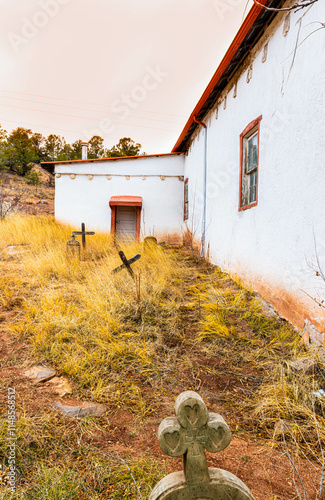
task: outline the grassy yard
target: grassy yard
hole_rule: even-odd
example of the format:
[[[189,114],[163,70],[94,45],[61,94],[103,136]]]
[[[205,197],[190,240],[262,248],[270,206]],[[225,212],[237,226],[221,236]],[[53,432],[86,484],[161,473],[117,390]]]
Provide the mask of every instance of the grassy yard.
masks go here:
[[[230,470],[246,482],[256,499],[319,499],[325,437],[324,400],[315,395],[324,385],[324,361],[314,352],[300,345],[300,337],[287,322],[265,313],[260,298],[240,283],[204,261],[198,260],[183,250],[159,247],[145,250],[140,243],[122,247],[128,258],[139,252],[143,257],[133,265],[137,280],[133,280],[125,271],[112,275],[111,270],[121,262],[109,235],[99,234],[88,238],[86,252],[80,261],[66,258],[66,244],[73,228],[57,224],[49,217],[17,216],[0,222],[0,343],[0,382],[3,389],[0,410],[0,461],[3,471],[0,499],[44,499],[57,500],[146,498],[154,484],[169,472],[182,469],[180,461],[164,457],[157,444],[157,427],[164,417],[173,415],[173,403],[180,392],[190,389],[201,393],[209,410],[222,414],[233,432],[233,441],[228,450],[216,456],[209,455],[209,464]],[[15,386],[17,397],[17,443],[16,447],[17,489],[12,495],[6,485],[7,455],[7,390]],[[56,396],[49,383],[33,384],[24,375],[24,370],[35,364],[51,366],[72,385],[72,393],[62,398]],[[105,405],[107,410],[104,416],[70,419],[51,409],[56,401],[68,404],[84,401],[94,401]],[[317,369],[311,374],[298,373],[292,368],[291,361],[306,356],[317,360]]]

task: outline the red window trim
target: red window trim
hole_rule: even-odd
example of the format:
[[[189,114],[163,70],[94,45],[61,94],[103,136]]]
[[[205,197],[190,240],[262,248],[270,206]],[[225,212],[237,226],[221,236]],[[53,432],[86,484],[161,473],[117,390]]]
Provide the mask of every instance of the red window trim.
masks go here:
[[[114,239],[115,239],[116,215],[116,206],[134,206],[136,209],[136,242],[139,242],[140,238],[140,224],[141,220],[142,198],[140,203],[139,201],[139,197],[121,197],[125,199],[120,200],[116,197],[112,197],[109,204],[111,208],[111,233]]]
[[[255,119],[248,124],[245,128],[240,135],[240,165],[239,188],[239,205],[238,210],[241,211],[254,207],[258,204],[258,195],[259,173],[259,161],[260,139],[260,123],[262,119],[262,115],[261,115]],[[258,141],[257,164],[257,169],[256,192],[256,201],[252,203],[245,205],[241,205],[242,194],[243,180],[243,144],[244,138],[254,127],[258,126]]]
[[[184,221],[188,220],[188,215],[186,218],[185,215],[185,193],[186,185],[188,184],[188,180],[190,179],[186,178],[184,182],[184,203],[183,218]],[[187,203],[188,205],[188,200]]]

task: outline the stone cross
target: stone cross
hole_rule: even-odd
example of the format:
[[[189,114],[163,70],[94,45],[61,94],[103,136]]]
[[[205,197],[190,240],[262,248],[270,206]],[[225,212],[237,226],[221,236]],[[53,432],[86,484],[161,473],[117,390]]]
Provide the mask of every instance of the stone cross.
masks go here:
[[[180,394],[176,399],[175,408],[176,417],[165,418],[159,427],[158,432],[159,443],[163,452],[170,456],[175,457],[183,456],[184,472],[178,472],[170,474],[161,480],[155,487],[148,500],[254,500],[249,490],[241,480],[229,472],[215,468],[208,468],[205,451],[214,452],[221,451],[228,446],[231,440],[231,433],[229,427],[220,415],[213,413],[208,413],[206,406],[200,395],[192,391],[187,391]]]
[[[131,263],[132,264],[141,258],[141,254],[137,254],[128,260],[123,251],[119,251],[119,255],[123,263],[119,266],[113,269],[112,273],[114,274],[126,268],[130,275],[134,278],[134,273],[131,267]]]
[[[76,238],[75,234],[72,234],[72,239],[67,242],[67,254],[68,258],[76,258],[80,259],[80,244],[76,239]]]
[[[86,232],[85,227],[85,223],[82,223],[81,226],[81,231],[74,231],[73,230],[72,235],[81,235],[82,237],[82,244],[84,251],[86,247],[86,235],[93,235],[96,233],[91,231]]]

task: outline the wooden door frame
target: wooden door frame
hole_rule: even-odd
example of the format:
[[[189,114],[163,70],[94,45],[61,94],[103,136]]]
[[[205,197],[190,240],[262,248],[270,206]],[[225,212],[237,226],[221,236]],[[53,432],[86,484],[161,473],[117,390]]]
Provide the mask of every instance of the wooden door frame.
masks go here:
[[[116,226],[116,206],[130,206],[136,208],[136,242],[139,242],[140,238],[141,208],[142,210],[142,198],[138,197],[129,197],[126,196],[122,197],[112,197],[109,204],[111,209],[111,233],[115,240]]]

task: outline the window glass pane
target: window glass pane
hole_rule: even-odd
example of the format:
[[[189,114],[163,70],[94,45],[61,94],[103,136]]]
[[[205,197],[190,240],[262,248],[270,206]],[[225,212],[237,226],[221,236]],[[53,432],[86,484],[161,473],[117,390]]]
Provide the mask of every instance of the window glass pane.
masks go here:
[[[184,220],[188,219],[188,187],[188,183],[187,181],[184,185]]]
[[[257,175],[257,171],[253,171],[249,176],[249,203],[252,203],[256,201],[256,193]]]
[[[257,132],[254,136],[247,139],[247,172],[249,172],[256,168],[257,168],[257,160],[258,140],[258,134]]]
[[[185,220],[188,219],[188,203],[186,203],[184,207],[184,218]]]

